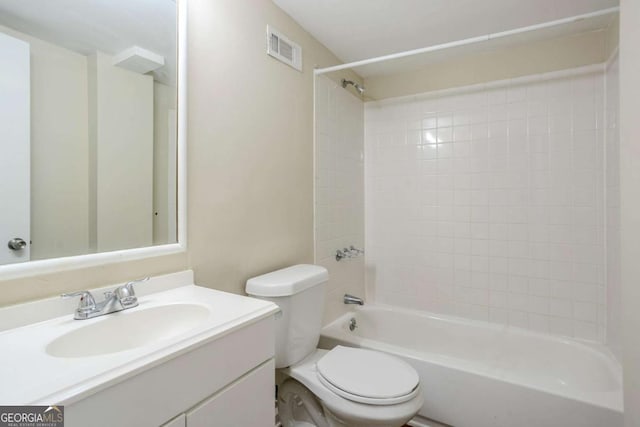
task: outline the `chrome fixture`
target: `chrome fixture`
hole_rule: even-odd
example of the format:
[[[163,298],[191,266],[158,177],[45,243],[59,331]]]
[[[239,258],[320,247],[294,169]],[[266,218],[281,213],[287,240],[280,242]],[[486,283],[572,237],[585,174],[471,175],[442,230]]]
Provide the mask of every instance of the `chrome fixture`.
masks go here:
[[[343,88],[345,88],[349,85],[352,85],[355,89],[360,95],[363,95],[365,91],[365,88],[357,83],[350,80],[342,79],[341,84]]]
[[[27,244],[23,239],[19,238],[14,238],[8,241],[8,248],[14,251],[18,251],[24,249],[27,245]]]
[[[337,250],[336,253],[335,257],[336,261],[339,261],[344,258],[353,258],[364,254],[364,250],[356,248],[352,245],[348,248],[344,248],[341,250]]]
[[[349,321],[349,326],[348,326],[350,331],[354,331],[357,327],[357,323],[356,319],[352,317]]]
[[[129,282],[111,291],[104,292],[105,299],[97,304],[92,294],[88,291],[82,291],[62,294],[61,297],[66,298],[80,296],[80,300],[74,315],[74,319],[79,320],[84,320],[135,307],[139,304],[132,285],[149,280],[149,277]]]
[[[349,294],[345,294],[343,300],[344,304],[351,304],[364,305],[364,301],[362,298],[354,296]]]

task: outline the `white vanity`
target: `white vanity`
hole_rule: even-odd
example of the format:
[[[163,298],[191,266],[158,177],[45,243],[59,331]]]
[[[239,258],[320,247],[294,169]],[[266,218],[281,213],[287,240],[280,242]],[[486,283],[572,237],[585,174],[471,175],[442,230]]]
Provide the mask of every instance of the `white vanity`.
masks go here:
[[[66,426],[205,426],[274,426],[274,316],[278,307],[268,302],[218,291],[194,285],[191,270],[153,278],[135,288],[140,301],[138,307],[86,320],[73,320],[73,313],[78,301],[53,298],[0,309],[0,376],[3,380],[0,389],[0,401],[4,405],[64,405]]]

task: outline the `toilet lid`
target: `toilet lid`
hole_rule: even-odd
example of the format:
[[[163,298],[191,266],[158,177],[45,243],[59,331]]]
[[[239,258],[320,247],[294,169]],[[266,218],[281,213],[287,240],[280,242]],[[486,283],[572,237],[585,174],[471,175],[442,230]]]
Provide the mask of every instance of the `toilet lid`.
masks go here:
[[[337,346],[320,359],[316,365],[318,376],[322,383],[336,393],[350,400],[373,404],[388,404],[399,403],[409,400],[418,393],[419,377],[416,371],[407,363],[395,357],[376,351],[341,346]]]

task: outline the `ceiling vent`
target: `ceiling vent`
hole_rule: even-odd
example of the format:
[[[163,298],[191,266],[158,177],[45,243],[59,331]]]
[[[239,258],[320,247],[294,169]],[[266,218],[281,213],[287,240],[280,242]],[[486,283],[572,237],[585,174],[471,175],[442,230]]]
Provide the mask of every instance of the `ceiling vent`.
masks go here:
[[[113,65],[121,67],[137,73],[144,74],[159,69],[165,65],[164,57],[155,53],[137,46],[134,46],[121,52],[113,57]]]
[[[267,26],[267,53],[271,56],[301,72],[302,70],[302,50],[300,46],[289,39],[280,32],[269,26]]]

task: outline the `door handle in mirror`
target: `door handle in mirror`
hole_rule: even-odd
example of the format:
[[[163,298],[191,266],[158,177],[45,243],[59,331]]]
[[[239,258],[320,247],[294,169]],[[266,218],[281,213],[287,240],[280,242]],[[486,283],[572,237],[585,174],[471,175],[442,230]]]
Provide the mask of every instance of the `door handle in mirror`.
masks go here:
[[[11,250],[17,251],[21,250],[25,248],[27,244],[23,239],[19,238],[15,238],[10,240],[9,239],[8,246]]]

